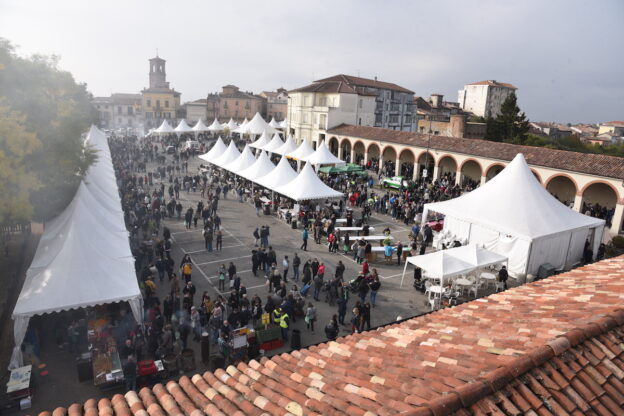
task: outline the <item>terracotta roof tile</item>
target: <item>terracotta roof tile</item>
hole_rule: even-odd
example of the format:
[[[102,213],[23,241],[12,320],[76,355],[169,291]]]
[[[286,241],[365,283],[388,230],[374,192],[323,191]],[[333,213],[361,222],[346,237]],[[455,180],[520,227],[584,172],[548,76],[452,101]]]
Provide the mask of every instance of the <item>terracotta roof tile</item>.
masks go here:
[[[54,415],[81,415],[169,416],[294,414],[311,415],[392,415],[400,413],[415,415],[440,415],[455,412],[459,415],[572,414],[624,414],[624,313],[621,309],[624,292],[624,257],[608,260],[480,299],[365,333],[350,336],[316,346],[215,371],[148,388],[107,399],[55,409]]]
[[[624,158],[597,154],[591,154],[537,147],[519,145],[481,140],[429,135],[415,132],[405,132],[375,127],[348,125],[344,124],[329,130],[328,134],[356,137],[385,142],[416,146],[424,149],[429,148],[433,150],[451,151],[468,155],[479,156],[504,161],[511,161],[518,153],[522,153],[527,161],[531,165],[589,174],[619,179],[624,179]]]
[[[397,85],[397,84],[387,82],[379,81],[375,79],[370,79],[364,78],[341,74],[334,76],[314,81],[316,82],[341,81],[353,86],[362,87],[369,87],[382,89],[386,89],[409,93],[413,94],[413,91]]]

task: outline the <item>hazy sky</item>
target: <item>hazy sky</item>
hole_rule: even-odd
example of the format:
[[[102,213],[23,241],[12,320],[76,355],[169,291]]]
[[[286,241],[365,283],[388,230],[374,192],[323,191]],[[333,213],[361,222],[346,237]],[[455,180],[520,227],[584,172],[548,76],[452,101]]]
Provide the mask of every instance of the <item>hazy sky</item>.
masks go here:
[[[148,60],[158,52],[167,62],[168,82],[181,93],[183,101],[198,99],[228,83],[256,92],[284,87],[290,89],[306,85],[314,79],[344,73],[394,82],[424,96],[441,92],[448,101],[457,101],[457,91],[466,83],[488,79],[508,82],[517,86],[520,106],[534,121],[588,122],[624,120],[624,0],[574,1],[570,0],[472,1],[260,1],[149,0],[65,1],[0,0],[0,35],[18,45],[20,54],[40,53],[60,55],[60,67],[70,71],[96,95],[108,95],[113,92],[138,92],[148,84]]]

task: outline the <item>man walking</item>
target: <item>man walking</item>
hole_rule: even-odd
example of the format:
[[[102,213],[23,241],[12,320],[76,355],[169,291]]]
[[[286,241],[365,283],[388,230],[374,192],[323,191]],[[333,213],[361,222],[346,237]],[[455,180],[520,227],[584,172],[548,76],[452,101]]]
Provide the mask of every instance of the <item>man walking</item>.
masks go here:
[[[287,277],[289,270],[289,262],[288,257],[289,256],[285,255],[282,263],[283,273],[283,278],[284,282],[288,282]]]
[[[303,251],[307,251],[308,229],[306,228],[305,227],[302,235],[303,245],[302,243],[301,248]]]
[[[297,282],[298,280],[299,282],[299,269],[301,261],[296,252],[292,261],[293,271],[293,280]]]

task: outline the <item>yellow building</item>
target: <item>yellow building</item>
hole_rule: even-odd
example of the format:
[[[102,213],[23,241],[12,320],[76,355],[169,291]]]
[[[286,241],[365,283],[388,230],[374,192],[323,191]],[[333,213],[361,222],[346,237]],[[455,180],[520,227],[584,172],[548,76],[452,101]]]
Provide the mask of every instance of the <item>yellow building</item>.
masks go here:
[[[165,60],[157,56],[149,60],[150,64],[149,81],[149,88],[142,90],[142,105],[146,128],[157,128],[165,119],[175,127],[178,112],[180,109],[180,93],[169,87],[169,82],[166,81]]]

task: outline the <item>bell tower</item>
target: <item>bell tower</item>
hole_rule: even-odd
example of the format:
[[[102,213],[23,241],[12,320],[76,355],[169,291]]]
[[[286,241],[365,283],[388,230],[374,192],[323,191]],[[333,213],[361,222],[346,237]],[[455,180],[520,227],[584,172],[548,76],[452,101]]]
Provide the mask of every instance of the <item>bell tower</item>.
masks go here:
[[[149,88],[169,88],[169,84],[166,80],[166,74],[165,67],[166,61],[158,56],[149,60],[150,65],[149,80]]]

